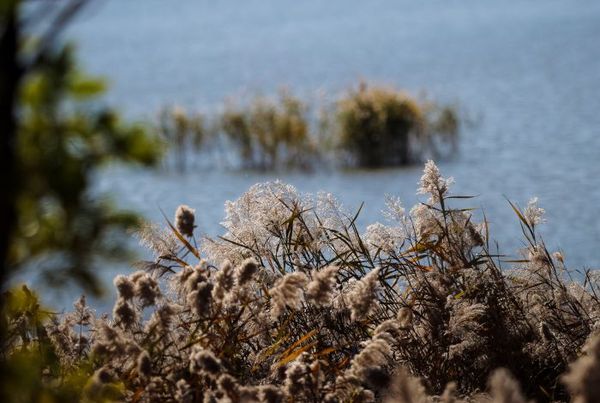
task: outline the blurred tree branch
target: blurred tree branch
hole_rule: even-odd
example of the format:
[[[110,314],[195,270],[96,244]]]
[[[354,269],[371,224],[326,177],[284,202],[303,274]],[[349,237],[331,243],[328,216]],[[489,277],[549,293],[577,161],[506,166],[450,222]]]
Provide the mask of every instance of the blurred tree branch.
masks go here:
[[[90,198],[89,192],[92,174],[104,163],[113,160],[152,164],[158,159],[157,143],[141,126],[124,124],[116,111],[101,105],[96,101],[104,89],[103,81],[87,76],[77,69],[72,47],[61,43],[61,34],[89,0],[44,1],[36,3],[37,9],[25,8],[34,4],[16,0],[1,0],[0,6],[0,156],[3,166],[0,176],[0,288],[3,292],[14,273],[32,266],[53,284],[61,285],[73,280],[95,294],[101,291],[93,268],[96,256],[115,256],[126,249],[118,241],[117,233],[136,222],[137,217],[133,214],[114,210],[110,205]],[[35,259],[45,259],[46,268]],[[4,323],[0,323],[0,330],[4,335]]]
[[[2,197],[0,197],[0,258],[2,266],[0,272],[0,287],[4,288],[8,273],[8,264],[7,260],[10,238],[13,232],[16,220],[16,198],[18,183],[15,166],[16,128],[16,117],[17,93],[23,74],[22,67],[18,58],[18,49],[20,38],[18,15],[18,1],[9,0],[1,5],[0,62],[0,157],[4,166],[0,174],[0,187],[2,191]],[[4,326],[1,327],[2,335],[4,334]]]
[[[0,288],[4,289],[9,274],[8,257],[11,236],[14,232],[16,221],[16,202],[21,182],[17,176],[16,164],[17,126],[17,116],[19,89],[25,75],[39,68],[47,54],[53,47],[59,35],[84,4],[87,0],[76,0],[66,2],[55,19],[50,25],[47,32],[42,36],[34,55],[29,62],[25,62],[21,56],[21,47],[23,39],[23,23],[21,19],[21,0],[4,0],[0,8],[0,131],[0,158],[4,167],[0,176],[0,187],[3,191],[3,195],[0,199],[0,259],[2,266],[0,273]],[[56,1],[48,1],[44,4],[56,6]],[[44,15],[49,11],[45,6]]]
[[[59,35],[69,23],[89,0],[73,0],[68,2],[63,7],[50,25],[46,33],[42,36],[35,55],[25,69],[30,70],[36,68],[44,58],[44,57],[53,47]],[[51,0],[50,3],[54,3]]]

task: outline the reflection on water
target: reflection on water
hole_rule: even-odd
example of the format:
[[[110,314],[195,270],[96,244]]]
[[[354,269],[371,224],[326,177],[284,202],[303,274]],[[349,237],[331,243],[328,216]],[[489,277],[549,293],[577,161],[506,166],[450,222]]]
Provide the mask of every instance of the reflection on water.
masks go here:
[[[320,89],[335,93],[364,77],[417,92],[421,90],[442,101],[458,100],[471,114],[482,117],[480,124],[463,132],[460,156],[440,165],[444,173],[456,177],[456,193],[482,195],[468,204],[484,208],[492,223],[492,229],[506,254],[519,247],[519,226],[503,196],[524,205],[531,196],[538,196],[549,221],[541,230],[550,249],[563,249],[569,266],[600,267],[600,255],[596,249],[600,242],[600,96],[600,3],[593,1],[509,1],[415,2],[391,0],[368,2],[342,0],[294,2],[290,0],[210,1],[179,1],[175,4],[156,0],[109,1],[89,11],[73,29],[71,34],[78,40],[85,67],[97,73],[108,74],[113,83],[110,99],[132,116],[150,116],[165,103],[179,103],[208,110],[217,107],[226,95],[258,92],[271,93],[284,83],[309,98]],[[161,220],[159,207],[170,214],[180,202],[196,207],[202,232],[218,234],[224,200],[235,198],[255,182],[280,178],[306,192],[325,190],[337,195],[350,210],[365,202],[361,225],[383,219],[379,213],[386,193],[400,196],[408,207],[416,201],[415,190],[421,167],[371,172],[326,172],[314,174],[268,174],[219,172],[204,170],[185,174],[112,169],[99,176],[97,190],[111,192],[120,204],[140,210],[151,219]],[[111,273],[124,268],[112,266]]]

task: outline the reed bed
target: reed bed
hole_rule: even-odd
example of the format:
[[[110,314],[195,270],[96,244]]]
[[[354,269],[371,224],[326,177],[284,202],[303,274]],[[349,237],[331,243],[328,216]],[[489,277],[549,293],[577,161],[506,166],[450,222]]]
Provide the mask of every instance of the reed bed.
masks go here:
[[[181,205],[164,227],[150,224],[139,230],[140,242],[154,253],[155,259],[136,263],[136,272],[114,278],[117,296],[112,314],[97,314],[80,298],[73,312],[58,314],[43,311],[32,292],[25,287],[6,295],[8,303],[2,317],[9,325],[10,337],[2,352],[13,370],[1,387],[16,401],[42,400],[224,402],[452,402],[600,401],[600,356],[598,274],[585,271],[573,280],[561,254],[548,251],[537,231],[545,213],[533,199],[523,210],[512,204],[525,241],[521,259],[509,259],[494,251],[488,224],[465,205],[470,198],[451,194],[451,179],[442,177],[434,162],[427,163],[418,189],[424,200],[407,212],[397,199],[389,198],[385,224],[373,223],[363,233],[356,227],[357,214],[349,214],[330,194],[306,195],[281,182],[254,185],[237,200],[226,203],[225,233],[219,238],[196,238],[194,209]]]
[[[202,155],[202,160],[213,159],[214,165],[259,170],[292,169],[309,170],[325,164],[344,167],[375,167],[405,165],[423,161],[428,155],[437,159],[452,155],[456,150],[462,120],[456,106],[439,104],[425,99],[420,99],[389,87],[369,86],[363,82],[357,88],[348,91],[333,102],[315,106],[303,101],[287,90],[281,90],[277,98],[257,97],[245,103],[227,103],[222,111],[208,116],[193,112],[187,112],[181,107],[167,108],[160,113],[158,127],[166,144],[172,148],[175,165],[182,171],[194,160],[194,155]]]

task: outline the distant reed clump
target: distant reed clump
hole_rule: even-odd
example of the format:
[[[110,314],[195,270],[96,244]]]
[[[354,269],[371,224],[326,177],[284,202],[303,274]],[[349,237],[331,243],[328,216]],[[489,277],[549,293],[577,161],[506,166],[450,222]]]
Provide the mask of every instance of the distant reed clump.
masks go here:
[[[173,107],[166,107],[161,110],[158,115],[158,132],[166,144],[172,151],[174,160],[174,164],[179,171],[183,171],[189,166],[190,162],[195,155],[208,146],[211,138],[210,130],[206,126],[206,122],[204,116],[199,113],[189,113],[183,108],[179,106]]]
[[[450,155],[457,149],[460,121],[457,108],[449,105],[441,106],[433,102],[417,99],[406,94],[387,87],[369,87],[362,82],[357,90],[349,92],[331,105],[321,105],[320,116],[313,116],[310,106],[287,91],[281,91],[278,98],[257,97],[245,104],[227,103],[223,111],[208,120],[197,114],[186,115],[180,107],[161,114],[160,130],[168,144],[172,145],[177,163],[180,168],[184,168],[190,151],[203,152],[205,156],[210,155],[222,164],[229,161],[228,165],[246,169],[268,170],[281,169],[313,169],[318,165],[329,164],[346,167],[376,167],[405,165],[421,161],[426,155],[438,158]]]
[[[365,83],[361,83],[357,91],[352,91],[337,103],[336,113],[338,137],[338,146],[349,155],[351,161],[362,167],[373,167],[405,165],[419,161],[427,152],[439,158],[442,150],[435,144],[441,141],[456,147],[459,121],[455,110],[449,106],[442,107],[430,102],[420,102],[407,94],[383,87],[368,87]]]
[[[237,152],[242,167],[269,170],[282,167],[287,168],[306,168],[315,157],[317,147],[309,132],[309,124],[307,116],[307,107],[297,98],[287,92],[283,91],[276,102],[263,97],[255,98],[248,106],[241,108],[228,104],[219,119],[219,129]]]
[[[451,180],[443,177],[434,163],[427,162],[419,190],[426,198],[407,212],[397,199],[388,199],[387,224],[374,223],[362,234],[356,226],[356,214],[349,214],[330,194],[304,195],[291,186],[277,182],[256,185],[226,206],[225,235],[216,239],[196,239],[194,211],[183,205],[165,228],[150,224],[139,231],[140,241],[156,255],[154,260],[138,262],[134,273],[117,277],[114,282],[118,295],[111,315],[98,315],[80,298],[73,312],[59,315],[43,310],[27,287],[7,294],[3,317],[9,333],[2,355],[11,370],[1,385],[19,401],[39,400],[225,402],[453,402],[599,401],[600,307],[598,272],[581,272],[583,281],[573,281],[561,254],[548,251],[538,233],[544,212],[533,199],[523,210],[513,206],[524,235],[523,258],[509,261],[490,249],[489,223],[477,220],[469,208],[459,205],[469,199],[451,194]]]

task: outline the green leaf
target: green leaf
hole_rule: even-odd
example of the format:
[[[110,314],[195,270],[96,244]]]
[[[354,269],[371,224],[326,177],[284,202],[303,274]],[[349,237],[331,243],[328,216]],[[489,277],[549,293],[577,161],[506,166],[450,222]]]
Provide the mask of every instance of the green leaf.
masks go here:
[[[85,100],[94,98],[100,95],[106,91],[107,86],[105,80],[100,79],[96,78],[91,78],[80,74],[76,74],[74,78],[70,81],[69,89],[72,96],[76,99],[81,100]]]

